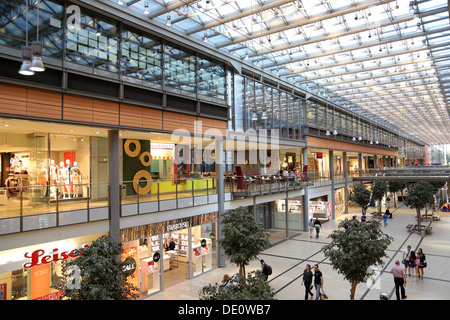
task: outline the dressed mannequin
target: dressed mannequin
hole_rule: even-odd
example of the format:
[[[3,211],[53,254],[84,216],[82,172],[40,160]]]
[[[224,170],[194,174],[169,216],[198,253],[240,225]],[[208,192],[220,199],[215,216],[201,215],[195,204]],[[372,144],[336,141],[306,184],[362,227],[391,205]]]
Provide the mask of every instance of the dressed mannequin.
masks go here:
[[[58,170],[58,174],[59,182],[60,192],[63,196],[63,198],[70,198],[69,187],[69,179],[69,173],[68,169],[64,166],[64,162],[60,162],[60,167]]]
[[[54,189],[51,187],[53,186],[57,186],[58,182],[58,166],[56,165],[54,160],[51,160],[50,163],[50,190]],[[54,195],[56,201],[57,196],[58,196],[56,191],[57,189],[57,187],[53,187],[56,189]]]
[[[45,163],[41,163],[41,168],[39,174],[39,185],[41,185],[43,186],[42,193],[44,197],[46,194],[48,179],[48,172],[46,168],[45,167]]]
[[[82,193],[81,186],[79,185],[81,182],[81,174],[80,169],[78,166],[77,161],[74,161],[73,165],[70,170],[70,175],[72,180],[73,186],[73,197],[77,197]]]

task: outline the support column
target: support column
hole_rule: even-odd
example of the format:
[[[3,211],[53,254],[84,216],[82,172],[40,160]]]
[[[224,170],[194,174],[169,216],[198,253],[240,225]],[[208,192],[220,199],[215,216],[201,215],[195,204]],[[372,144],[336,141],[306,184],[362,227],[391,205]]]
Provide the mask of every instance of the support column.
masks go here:
[[[286,227],[286,239],[289,239],[289,215],[288,217],[289,212],[288,191],[286,191],[285,204],[285,209]]]
[[[349,198],[348,189],[348,175],[347,160],[347,156],[346,152],[343,152],[343,157],[344,175],[344,185],[345,183],[344,192],[344,214],[348,214],[348,196]]]
[[[109,231],[110,235],[115,242],[120,242],[120,212],[121,208],[120,197],[120,188],[119,169],[120,161],[119,154],[120,156],[119,147],[120,142],[119,135],[119,130],[108,130],[108,172],[109,194]]]
[[[303,225],[303,231],[308,231],[309,229],[308,224],[309,226],[309,187],[305,187],[304,190],[304,194],[302,198],[302,205]],[[303,160],[303,165],[307,165],[307,148],[303,148],[303,157],[302,162]]]
[[[362,154],[360,153],[358,153],[358,160],[359,172],[359,176],[363,175],[360,173],[362,173],[361,169],[362,171]]]
[[[218,200],[218,213],[217,238],[220,239],[222,238],[222,216],[224,212],[224,197],[225,199],[224,190],[224,168],[223,145],[223,139],[215,139],[215,160],[216,176],[216,180]],[[218,267],[225,267],[225,254],[222,246],[218,245]]]
[[[374,155],[374,168],[375,170],[378,169],[378,156],[376,155]]]
[[[333,152],[331,149],[329,152],[329,166],[331,185],[331,219],[334,220],[335,220],[335,190],[334,171],[334,163]]]

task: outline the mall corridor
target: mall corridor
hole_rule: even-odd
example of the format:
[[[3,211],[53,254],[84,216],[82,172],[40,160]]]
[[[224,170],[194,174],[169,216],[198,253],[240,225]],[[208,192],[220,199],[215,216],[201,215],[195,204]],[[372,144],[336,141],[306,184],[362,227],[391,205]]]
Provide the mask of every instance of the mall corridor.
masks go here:
[[[418,233],[411,233],[405,228],[409,224],[415,224],[415,212],[400,203],[398,208],[393,208],[393,219],[389,219],[386,227],[382,226],[383,231],[394,238],[387,251],[388,258],[385,259],[385,264],[379,272],[375,274],[373,283],[359,284],[356,289],[355,300],[378,300],[381,293],[388,293],[391,299],[395,299],[395,288],[393,278],[390,272],[396,259],[401,260],[403,251],[409,244],[414,252],[419,248],[423,249],[428,265],[424,272],[424,278],[414,279],[408,276],[406,290],[407,300],[450,300],[450,274],[448,266],[450,262],[450,233],[450,212],[439,212],[441,221],[422,221],[428,226],[431,222],[432,233],[423,237]],[[359,208],[351,208],[351,214],[341,216],[336,220],[324,223],[319,239],[310,238],[309,232],[305,232],[290,239],[277,244],[263,252],[260,257],[273,267],[273,273],[269,278],[270,285],[275,289],[277,300],[304,300],[304,288],[301,284],[301,277],[306,264],[314,265],[318,263],[324,278],[324,289],[330,300],[349,300],[350,284],[339,274],[332,267],[321,251],[322,246],[330,242],[328,236],[337,226],[342,219],[349,218],[356,214],[359,220],[361,215]],[[210,283],[220,282],[224,274],[232,274],[238,271],[238,267],[229,264],[224,268],[219,268],[195,278],[188,280],[166,289],[164,292],[145,298],[147,300],[198,300],[198,290]],[[255,270],[260,268],[259,261],[254,261],[247,267],[247,271]],[[369,208],[368,212],[374,211]]]

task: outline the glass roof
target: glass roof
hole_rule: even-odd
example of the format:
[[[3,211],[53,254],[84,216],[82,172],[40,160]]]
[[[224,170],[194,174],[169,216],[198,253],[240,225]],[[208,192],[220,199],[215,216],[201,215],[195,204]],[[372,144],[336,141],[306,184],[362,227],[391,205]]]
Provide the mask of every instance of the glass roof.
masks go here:
[[[239,59],[243,63],[270,73],[302,89],[318,95],[406,135],[428,144],[450,144],[450,125],[448,104],[450,93],[450,32],[448,0],[424,0],[420,1],[398,0],[246,0],[129,0],[120,5],[127,11],[141,15],[146,14],[149,18],[192,38],[206,42],[213,48]],[[116,3],[122,1],[109,0]]]

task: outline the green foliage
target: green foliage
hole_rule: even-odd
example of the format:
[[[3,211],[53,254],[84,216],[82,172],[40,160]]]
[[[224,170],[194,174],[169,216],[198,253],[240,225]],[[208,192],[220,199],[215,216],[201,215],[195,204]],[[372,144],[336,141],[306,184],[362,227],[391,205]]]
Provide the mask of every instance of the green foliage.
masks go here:
[[[383,233],[378,222],[374,222],[370,224],[362,223],[357,220],[344,220],[338,224],[338,229],[333,231],[329,236],[332,240],[330,244],[324,246],[322,249],[326,257],[329,259],[333,269],[344,276],[344,278],[350,282],[352,287],[351,292],[351,298],[353,301],[357,283],[366,282],[374,273],[376,267],[380,267],[384,265],[383,259],[388,257],[385,252],[389,245],[393,240],[393,238]]]
[[[137,288],[126,281],[127,274],[124,271],[124,264],[119,260],[123,249],[122,244],[116,242],[109,236],[101,236],[88,247],[83,249],[78,252],[79,256],[70,260],[65,260],[62,264],[62,271],[63,279],[55,288],[62,291],[61,299],[80,300],[127,300],[131,298],[136,298]]]
[[[388,189],[386,182],[382,181],[374,181],[372,188],[372,192],[373,198],[374,200],[378,200],[379,202],[378,208],[378,212],[381,212],[381,200],[386,193]]]
[[[237,264],[240,268],[240,274],[245,279],[245,266],[249,264],[249,262],[258,258],[259,253],[270,246],[269,238],[269,234],[263,229],[261,225],[257,223],[252,215],[243,206],[223,214],[222,227],[222,238],[218,240],[225,253],[229,258],[231,263]]]
[[[406,189],[406,182],[402,181],[389,181],[388,186],[389,191],[392,192],[397,192],[403,190],[405,187]]]
[[[370,192],[364,184],[355,184],[352,191],[349,195],[349,200],[355,203],[362,208],[362,211],[365,212],[370,200]]]
[[[405,205],[412,209],[416,209],[419,215],[421,209],[424,209],[429,202],[430,202],[433,195],[433,187],[430,183],[422,181],[418,181],[420,182],[414,183],[409,185],[408,191],[408,195],[406,197],[405,201]]]
[[[230,277],[225,287],[216,282],[214,286],[210,284],[202,288],[199,293],[199,299],[202,300],[275,300],[275,294],[274,290],[267,281],[261,279],[259,271],[253,271],[248,273],[245,283],[238,274]]]

